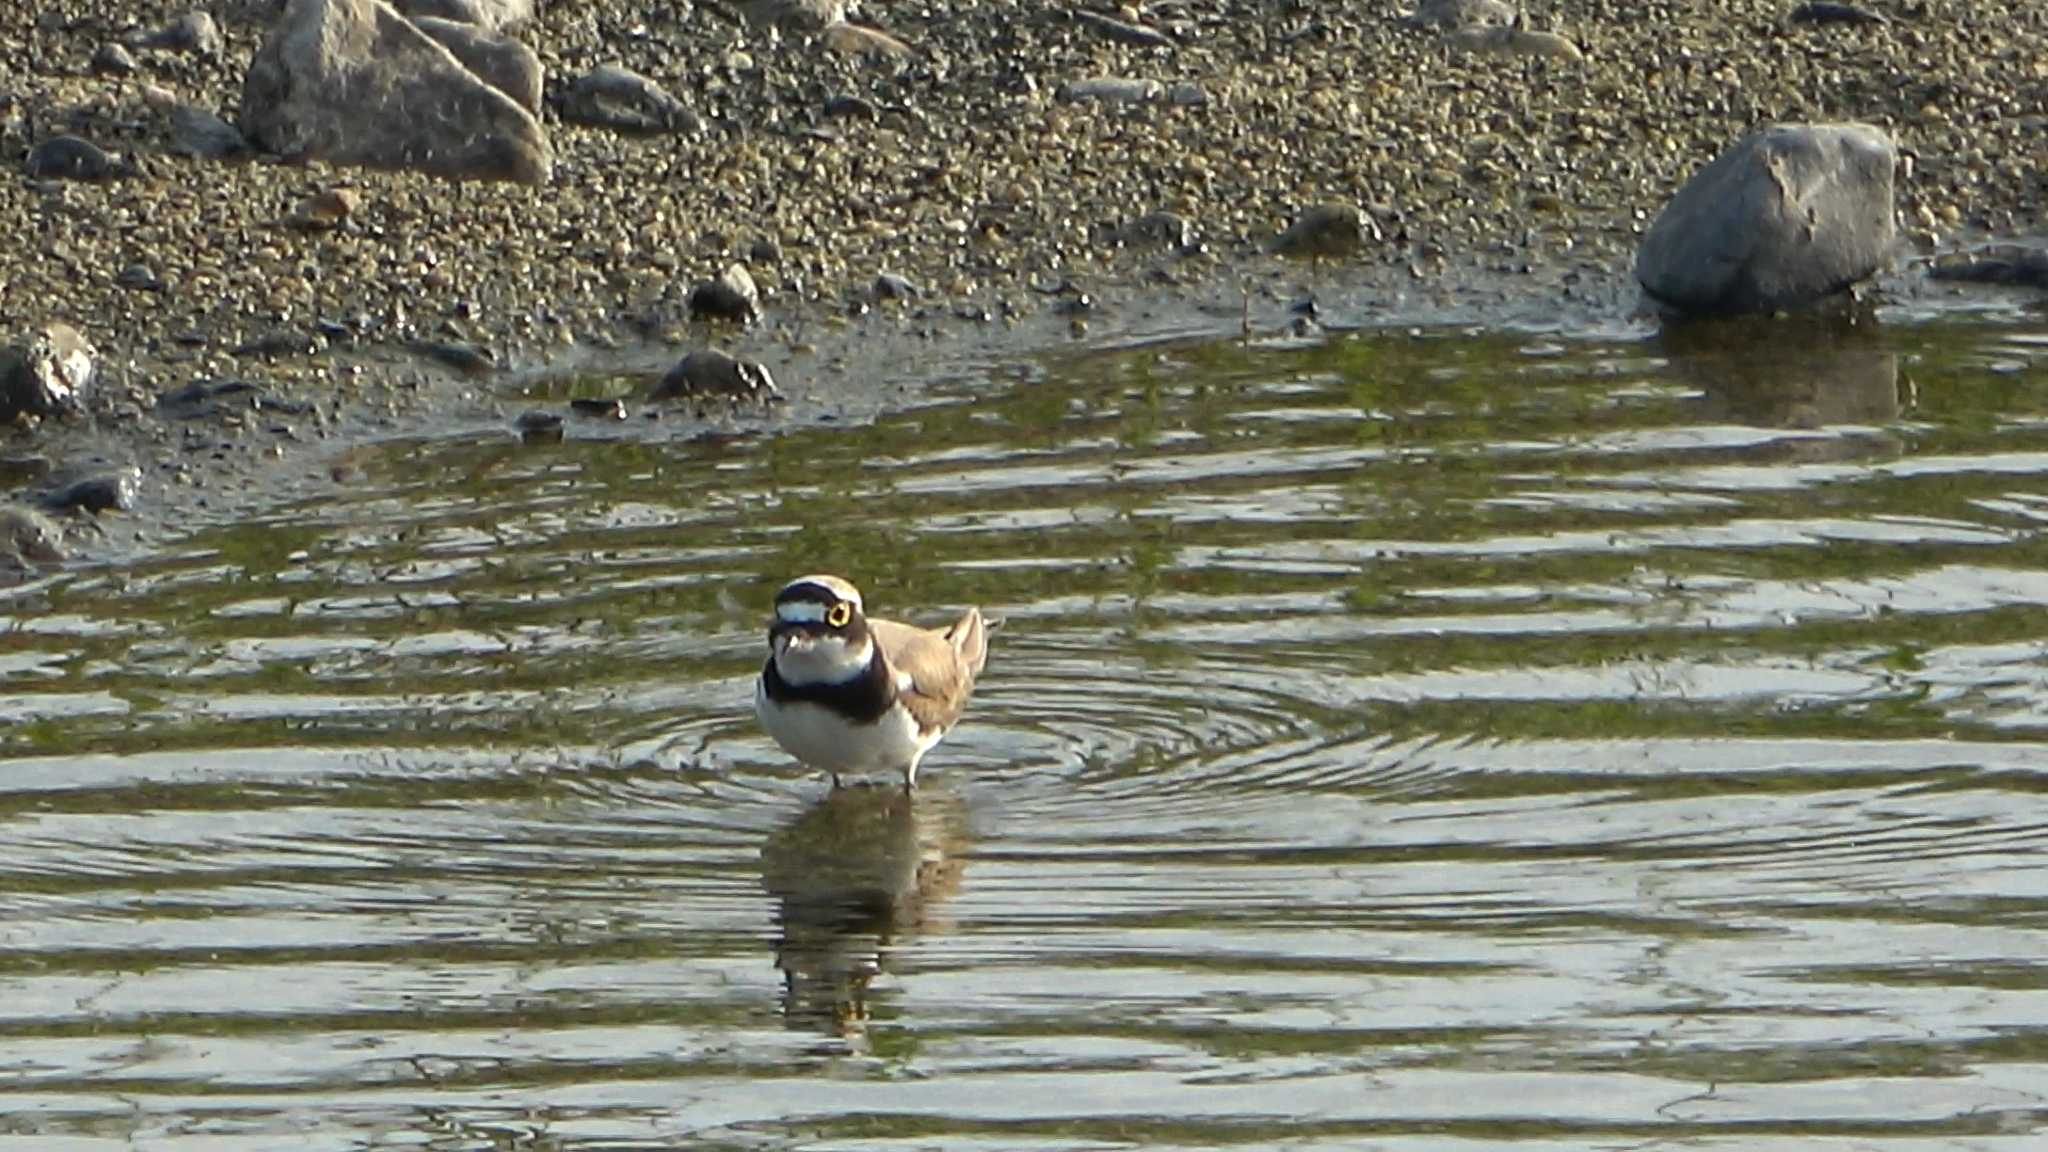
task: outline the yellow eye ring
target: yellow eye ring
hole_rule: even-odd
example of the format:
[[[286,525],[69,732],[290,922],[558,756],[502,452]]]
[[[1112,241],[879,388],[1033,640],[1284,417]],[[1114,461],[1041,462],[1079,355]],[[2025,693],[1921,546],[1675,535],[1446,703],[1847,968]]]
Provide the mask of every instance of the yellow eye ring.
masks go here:
[[[828,610],[825,618],[828,625],[835,628],[845,627],[850,621],[852,616],[852,610],[850,605],[844,602],[832,604]]]

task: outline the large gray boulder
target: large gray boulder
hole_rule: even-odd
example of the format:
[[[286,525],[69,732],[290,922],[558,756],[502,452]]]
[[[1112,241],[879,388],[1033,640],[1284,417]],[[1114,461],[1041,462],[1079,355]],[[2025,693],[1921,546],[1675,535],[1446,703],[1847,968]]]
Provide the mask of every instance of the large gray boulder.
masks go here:
[[[415,169],[440,176],[545,183],[552,170],[552,152],[540,122],[520,102],[527,94],[504,92],[466,66],[445,46],[381,0],[292,0],[251,63],[242,92],[241,129],[259,147],[294,159],[317,159],[336,164]]]
[[[1879,271],[1894,243],[1894,146],[1883,130],[1866,124],[1776,124],[1739,142],[1691,178],[1657,217],[1639,248],[1635,274],[1647,293],[1660,303],[1686,313],[1766,312],[1804,307],[1839,292]]]
[[[483,30],[474,25],[433,17],[413,17],[413,23],[451,53],[467,69],[493,87],[506,94],[532,115],[539,116],[544,86],[544,66],[533,49],[511,37]]]
[[[523,24],[532,19],[535,7],[534,0],[396,0],[396,9],[409,18],[438,18],[471,25],[490,31],[500,31]]]

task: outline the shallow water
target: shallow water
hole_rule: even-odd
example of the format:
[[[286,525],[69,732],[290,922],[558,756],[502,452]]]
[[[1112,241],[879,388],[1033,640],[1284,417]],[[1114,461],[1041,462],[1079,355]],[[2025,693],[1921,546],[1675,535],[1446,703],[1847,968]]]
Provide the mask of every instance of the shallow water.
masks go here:
[[[1946,321],[1885,331],[1594,342],[1466,331],[1365,332],[1333,340],[1166,344],[1010,369],[872,426],[669,441],[661,425],[577,425],[568,444],[397,444],[339,499],[284,509],[130,568],[53,575],[0,603],[0,1148],[1163,1148],[2012,1150],[2048,1141],[2048,547],[2048,331]],[[817,568],[857,576],[875,609],[932,621],[971,601],[1007,619],[969,721],[929,759],[922,791],[828,790],[768,747],[747,710],[767,600],[781,578]]]

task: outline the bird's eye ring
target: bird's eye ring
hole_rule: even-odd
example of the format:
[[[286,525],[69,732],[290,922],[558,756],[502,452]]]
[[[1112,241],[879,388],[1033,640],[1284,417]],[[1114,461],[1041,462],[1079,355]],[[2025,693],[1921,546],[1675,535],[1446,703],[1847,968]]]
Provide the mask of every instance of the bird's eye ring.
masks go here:
[[[850,622],[852,614],[851,606],[843,601],[832,605],[826,615],[826,623],[830,626],[836,628],[844,627]]]

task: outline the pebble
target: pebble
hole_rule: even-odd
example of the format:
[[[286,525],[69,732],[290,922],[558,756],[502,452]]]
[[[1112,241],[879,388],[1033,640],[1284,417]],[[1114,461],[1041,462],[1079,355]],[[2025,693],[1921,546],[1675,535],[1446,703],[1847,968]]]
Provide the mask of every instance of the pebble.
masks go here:
[[[889,272],[884,272],[877,275],[872,288],[874,296],[879,300],[891,300],[906,301],[918,299],[923,294],[917,285],[903,276]]]
[[[571,411],[579,416],[620,421],[626,420],[629,416],[628,406],[623,398],[575,398],[570,401]]]
[[[299,202],[285,223],[298,230],[316,232],[333,230],[350,218],[360,205],[361,195],[352,188],[333,188],[312,194]]]
[[[1061,91],[1067,100],[1077,102],[1096,102],[1113,105],[1142,103],[1157,100],[1165,93],[1164,85],[1157,80],[1121,77],[1097,77],[1068,82]]]
[[[670,369],[652,389],[648,398],[657,401],[711,395],[745,398],[765,398],[779,395],[778,390],[768,369],[757,361],[739,359],[718,349],[698,349],[689,353]]]
[[[31,179],[55,179],[98,181],[124,174],[125,166],[118,158],[85,139],[68,134],[48,138],[30,150],[25,161],[25,172]]]
[[[529,443],[550,443],[562,441],[566,423],[561,413],[545,410],[533,409],[522,412],[515,420],[515,427],[523,440]]]
[[[1514,26],[1501,27],[1467,27],[1449,34],[1444,38],[1452,47],[1471,53],[1488,55],[1575,60],[1583,59],[1583,52],[1569,39],[1554,33],[1529,30]]]
[[[1098,13],[1085,10],[1076,10],[1073,15],[1078,23],[1110,40],[1139,47],[1172,48],[1177,45],[1171,37],[1153,28],[1116,19]]]
[[[91,474],[59,487],[45,500],[48,506],[59,511],[80,510],[96,514],[108,511],[133,511],[139,497],[141,476],[139,468],[129,466]]]
[[[562,97],[561,113],[566,121],[634,132],[677,132],[693,134],[703,130],[703,120],[673,93],[655,81],[614,62],[593,68],[572,82]]]
[[[914,54],[908,44],[880,30],[841,21],[828,26],[824,32],[824,42],[828,49],[843,55],[892,60],[906,60]]]
[[[489,348],[465,342],[425,339],[405,340],[403,347],[415,354],[442,364],[466,375],[476,376],[486,374],[497,367],[497,357]]]
[[[687,306],[693,316],[700,316],[746,324],[758,317],[760,309],[760,295],[754,280],[744,265],[733,263],[715,277],[694,287],[687,298]]]
[[[115,281],[117,285],[126,289],[148,291],[160,291],[165,287],[164,283],[149,265],[137,262],[126,265],[116,274]]]
[[[1291,226],[1274,239],[1271,246],[1273,251],[1282,255],[1301,257],[1339,257],[1355,254],[1363,248],[1368,238],[1376,241],[1381,239],[1376,222],[1354,205],[1328,203],[1315,205],[1303,211]]]
[[[99,74],[113,76],[127,76],[136,73],[140,66],[136,58],[128,48],[117,42],[103,42],[95,53],[90,63],[93,70]]]
[[[1828,2],[1801,3],[1789,13],[1788,20],[1793,24],[1868,26],[1881,26],[1891,24],[1890,19],[1883,14],[1853,4]]]
[[[173,154],[208,159],[221,159],[248,154],[253,150],[240,131],[213,112],[193,105],[178,103],[169,108],[172,141],[169,149]]]
[[[1113,235],[1114,242],[1123,247],[1147,247],[1190,248],[1198,244],[1198,232],[1192,221],[1178,213],[1167,211],[1156,211],[1126,221],[1116,229]]]
[[[741,0],[739,8],[743,16],[752,23],[801,32],[817,32],[846,19],[847,7],[846,0]]]
[[[1930,266],[1928,272],[1932,279],[1978,283],[2023,285],[2048,289],[2048,251],[2031,249],[2011,248],[1942,259]]]

